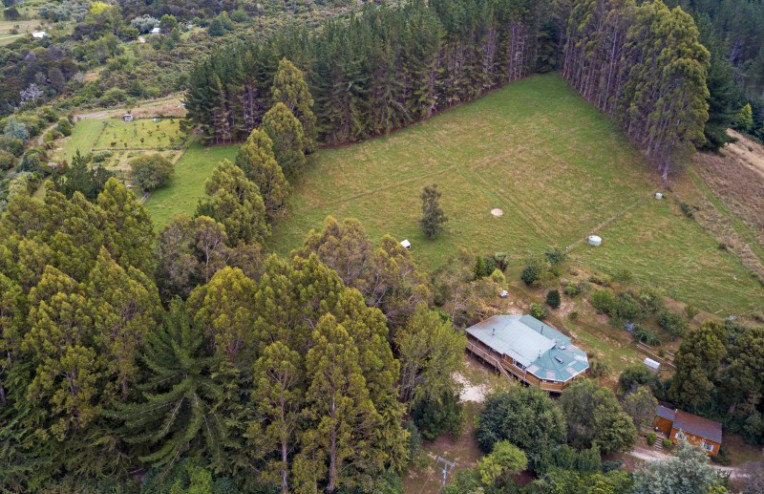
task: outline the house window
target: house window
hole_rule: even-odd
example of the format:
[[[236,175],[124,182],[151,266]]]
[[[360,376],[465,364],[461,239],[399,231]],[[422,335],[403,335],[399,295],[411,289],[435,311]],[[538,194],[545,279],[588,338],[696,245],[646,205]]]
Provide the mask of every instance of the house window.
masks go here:
[[[686,438],[685,434],[681,431],[677,431],[679,432],[676,432],[675,437],[677,440],[684,441]]]
[[[707,443],[704,441],[701,442],[701,447],[705,449],[706,451],[713,452],[714,449],[714,445],[712,444]]]

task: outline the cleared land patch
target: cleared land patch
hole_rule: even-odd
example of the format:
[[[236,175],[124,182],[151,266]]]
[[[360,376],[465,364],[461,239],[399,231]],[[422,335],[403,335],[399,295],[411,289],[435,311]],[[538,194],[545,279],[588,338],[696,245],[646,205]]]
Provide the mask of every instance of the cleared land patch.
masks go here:
[[[152,193],[147,200],[146,205],[150,212],[156,229],[161,229],[175,214],[182,213],[193,214],[199,199],[204,196],[204,184],[217,164],[224,159],[233,160],[238,150],[238,146],[223,146],[206,148],[197,143],[193,143],[183,154],[175,165],[175,174],[169,185]]]
[[[289,213],[275,224],[272,247],[283,255],[299,245],[310,228],[320,228],[326,215],[359,218],[374,238],[387,233],[413,241],[412,257],[425,269],[433,269],[462,248],[485,254],[506,250],[516,261],[552,246],[570,246],[604,221],[643,198],[642,202],[600,231],[604,246],[597,249],[581,246],[573,250],[573,258],[609,273],[628,269],[638,282],[662,286],[668,295],[720,313],[753,311],[764,296],[764,290],[734,256],[718,249],[718,243],[692,220],[685,218],[671,200],[655,201],[650,198],[659,187],[658,177],[614,125],[570,89],[558,75],[535,76],[512,84],[485,97],[388,136],[347,147],[322,151],[312,158],[305,174],[298,180],[288,205]],[[449,218],[445,231],[436,241],[426,241],[419,228],[421,189],[435,182],[443,194],[441,204]],[[494,207],[504,210],[504,216],[496,218],[489,214]]]
[[[126,180],[129,169],[129,161],[134,158],[143,154],[159,153],[174,161],[180,156],[187,136],[180,129],[178,119],[138,119],[128,122],[114,118],[85,118],[77,122],[71,135],[63,141],[61,146],[54,155],[54,162],[66,159],[69,163],[78,150],[83,154],[92,153],[98,163],[115,172]]]

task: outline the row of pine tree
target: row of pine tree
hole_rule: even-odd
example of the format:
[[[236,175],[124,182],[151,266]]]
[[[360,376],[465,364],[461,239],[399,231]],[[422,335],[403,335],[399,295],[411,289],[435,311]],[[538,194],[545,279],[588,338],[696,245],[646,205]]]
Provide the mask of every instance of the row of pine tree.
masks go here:
[[[660,1],[638,4],[632,0],[586,0],[576,2],[570,13],[565,40],[562,68],[564,76],[579,93],[602,111],[610,115],[624,130],[637,147],[643,150],[650,161],[656,165],[664,180],[692,155],[696,147],[704,144],[704,126],[708,117],[706,77],[709,66],[710,54],[700,42],[699,33],[691,16],[678,8],[670,10]]]
[[[670,10],[658,0],[638,5],[632,0],[595,0],[555,3],[512,0],[437,0],[429,2],[415,1],[398,7],[368,6],[359,17],[328,22],[317,32],[290,33],[266,43],[230,45],[197,64],[191,75],[187,96],[189,116],[210,143],[240,142],[257,126],[270,106],[272,81],[279,61],[286,56],[304,71],[314,102],[315,134],[319,142],[329,145],[362,140],[426,118],[440,110],[473,99],[512,80],[558,67],[576,90],[619,123],[637,147],[643,150],[665,179],[685,161],[689,153],[704,142],[703,131],[708,115],[706,79],[710,55],[700,42],[698,31],[691,17],[678,8]]]
[[[357,18],[327,22],[319,31],[292,33],[266,43],[229,45],[198,64],[191,73],[187,97],[187,106],[191,120],[200,127],[209,143],[221,143],[244,140],[259,123],[271,102],[271,86],[278,63],[285,56],[305,72],[315,105],[318,139],[325,144],[338,144],[382,134],[430,116],[435,112],[472,99],[507,82],[526,76],[537,70],[539,55],[554,52],[554,42],[539,37],[542,15],[548,5],[546,1],[530,2],[511,0],[439,0],[427,2],[418,0],[399,7],[368,6]]]

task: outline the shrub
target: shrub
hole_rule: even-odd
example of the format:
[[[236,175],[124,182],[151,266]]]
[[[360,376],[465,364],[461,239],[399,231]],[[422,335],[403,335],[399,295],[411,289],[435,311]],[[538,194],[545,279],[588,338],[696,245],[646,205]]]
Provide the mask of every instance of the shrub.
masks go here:
[[[687,324],[683,317],[679,314],[666,311],[662,311],[658,317],[658,325],[671,336],[672,340],[683,337],[687,330]]]
[[[633,334],[635,340],[646,344],[650,346],[660,346],[661,342],[657,334],[653,331],[645,328],[641,326],[636,326]]]
[[[568,297],[573,298],[579,295],[580,291],[578,285],[572,283],[568,283],[563,289],[563,293],[568,296]]]
[[[559,308],[561,304],[560,294],[558,290],[554,289],[555,290],[549,290],[546,296],[546,304],[555,309]]]
[[[648,446],[653,446],[657,440],[657,436],[655,432],[649,432],[646,437],[646,441]]]
[[[65,117],[58,120],[58,129],[61,134],[66,137],[70,136],[74,127],[67,117]]]
[[[671,449],[673,445],[672,446],[672,442],[668,439],[663,439],[662,444],[665,449]]]
[[[604,362],[598,359],[590,359],[589,364],[590,364],[589,371],[589,375],[592,377],[597,378],[605,376],[609,373],[610,369],[608,365]]]
[[[613,471],[617,471],[622,468],[624,463],[623,460],[615,459],[617,460],[613,460],[603,461],[601,467],[602,471],[605,473]]]
[[[699,311],[696,307],[690,304],[686,306],[685,307],[685,313],[687,317],[687,319],[691,321],[692,320],[698,315]],[[760,322],[764,322],[764,321],[760,321]]]
[[[17,20],[21,18],[21,16],[17,8],[15,7],[9,7],[11,8],[6,8],[3,13],[5,19],[10,21]]]
[[[155,27],[160,26],[160,20],[159,20],[148,15],[142,15],[131,20],[130,25],[137,30],[142,33],[147,33]]]
[[[579,315],[577,311],[573,311],[569,314],[568,318],[572,321],[576,321],[578,319],[578,315]]]
[[[610,314],[615,306],[616,300],[614,294],[609,290],[598,290],[592,294],[590,301],[592,305],[598,313]]]
[[[7,121],[4,128],[4,135],[7,137],[17,139],[24,143],[29,139],[30,135],[29,131],[27,127],[26,123],[17,120],[15,116],[11,116]]]
[[[498,252],[494,254],[494,259],[498,266],[501,271],[505,271],[508,266],[509,261],[507,252]]]
[[[567,258],[567,254],[559,248],[555,247],[547,250],[545,254],[546,260],[553,266],[557,266],[563,263]]]
[[[16,157],[22,156],[24,152],[24,142],[20,139],[13,137],[2,135],[0,135],[0,150],[6,151],[10,153]]]
[[[521,279],[526,285],[530,286],[537,282],[541,278],[545,271],[545,267],[542,262],[538,259],[534,258],[530,258],[526,260],[526,266],[521,274]]]
[[[601,286],[606,287],[610,286],[611,282],[612,282],[611,278],[607,275],[602,273],[597,273],[595,272],[590,275],[589,281],[593,283]]]
[[[112,152],[108,151],[104,151],[93,154],[91,159],[93,163],[102,163],[106,161],[112,156]]]
[[[625,292],[618,295],[615,300],[610,313],[615,318],[626,321],[638,321],[644,319],[644,311],[640,303],[629,292]]]
[[[113,87],[104,92],[103,96],[100,98],[99,103],[103,106],[108,106],[127,101],[128,97],[126,92],[122,88]]]
[[[493,257],[487,257],[479,256],[476,258],[475,273],[475,277],[478,279],[486,277],[491,275],[497,268],[497,263]]]
[[[44,106],[38,110],[41,117],[45,119],[48,123],[52,123],[59,119],[59,115],[57,110],[51,106]]]
[[[463,407],[459,401],[459,394],[447,392],[438,400],[434,400],[424,401],[415,406],[412,411],[412,417],[422,436],[428,440],[433,440],[445,433],[449,433],[455,437],[461,434],[465,419],[465,413]]]
[[[628,392],[642,385],[648,385],[655,396],[660,387],[660,381],[657,375],[645,366],[641,364],[637,364],[629,367],[624,370],[619,377],[618,384],[618,390],[622,393]]]
[[[10,153],[4,150],[0,150],[0,171],[6,171],[14,167],[16,162],[16,158]]]
[[[503,286],[506,284],[506,278],[504,274],[497,268],[492,272],[490,277],[492,281]]]
[[[130,162],[131,170],[131,174],[134,182],[144,191],[152,191],[167,184],[171,177],[174,171],[174,166],[168,159],[159,154],[157,154],[137,157]]]
[[[729,457],[725,446],[721,446],[717,454],[711,457],[711,461],[715,463],[720,465],[727,466],[731,465],[731,460]],[[755,492],[754,490],[750,492]]]
[[[54,129],[47,131],[43,136],[43,143],[47,144],[51,143],[56,139],[57,139],[60,134],[59,133],[56,129]]]
[[[636,293],[636,298],[645,310],[647,312],[653,314],[657,313],[664,309],[665,303],[664,305],[662,294],[656,289],[652,287],[643,287]]]
[[[679,201],[679,205],[682,212],[686,217],[691,219],[695,217],[694,216],[695,212],[699,210],[699,207],[691,205],[687,203]]]
[[[547,310],[543,305],[535,303],[531,303],[530,308],[530,314],[534,317],[541,320],[547,317]]]

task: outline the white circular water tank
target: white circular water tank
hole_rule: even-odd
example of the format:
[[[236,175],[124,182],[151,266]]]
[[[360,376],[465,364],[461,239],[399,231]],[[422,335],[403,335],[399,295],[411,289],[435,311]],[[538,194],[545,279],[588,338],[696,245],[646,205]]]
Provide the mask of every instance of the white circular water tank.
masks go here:
[[[655,199],[659,200],[663,199],[664,196],[663,193],[657,192],[655,194]]]
[[[596,235],[591,235],[588,237],[588,241],[589,245],[595,246],[600,246],[602,242],[602,238]]]

